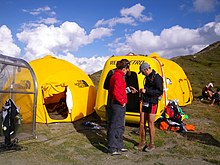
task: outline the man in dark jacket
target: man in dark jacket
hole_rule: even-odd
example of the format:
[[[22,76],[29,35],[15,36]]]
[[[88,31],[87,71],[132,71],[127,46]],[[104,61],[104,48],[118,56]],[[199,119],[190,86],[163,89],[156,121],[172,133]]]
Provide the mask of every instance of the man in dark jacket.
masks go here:
[[[154,141],[155,137],[155,128],[154,123],[157,111],[158,105],[158,101],[163,93],[163,81],[162,77],[158,74],[157,74],[155,70],[151,69],[150,65],[147,63],[142,63],[140,66],[140,70],[139,74],[141,73],[146,76],[145,79],[145,81],[144,88],[140,89],[140,93],[144,94],[143,95],[142,113],[144,113],[144,124],[146,127],[146,120],[148,120],[148,124],[150,137],[150,144],[145,146],[144,149],[146,151],[151,151],[154,149],[155,149]],[[146,128],[145,131],[146,133]]]

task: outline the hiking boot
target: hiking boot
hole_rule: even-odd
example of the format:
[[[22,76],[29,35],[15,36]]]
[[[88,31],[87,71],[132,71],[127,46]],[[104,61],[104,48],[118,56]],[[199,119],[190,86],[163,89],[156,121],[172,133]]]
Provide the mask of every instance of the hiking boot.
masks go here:
[[[121,153],[117,151],[115,151],[111,153],[112,156],[119,155],[121,155]]]
[[[155,145],[153,144],[151,144],[147,146],[144,150],[144,151],[149,152],[150,152],[155,149]]]
[[[123,152],[127,152],[129,150],[125,148],[123,148],[119,151]]]

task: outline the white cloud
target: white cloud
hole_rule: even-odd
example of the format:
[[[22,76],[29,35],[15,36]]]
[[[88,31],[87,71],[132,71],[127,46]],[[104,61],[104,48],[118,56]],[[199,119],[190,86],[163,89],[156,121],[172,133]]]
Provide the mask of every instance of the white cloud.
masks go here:
[[[109,45],[114,54],[118,55],[125,54],[129,52],[134,52],[138,54],[148,54],[154,52],[158,52],[162,57],[168,58],[180,55],[196,53],[209,44],[219,40],[220,38],[220,23],[211,22],[198,29],[190,29],[181,27],[177,25],[172,27],[168,29],[163,30],[160,35],[155,35],[151,32],[146,30],[147,31],[141,31],[139,30],[130,35],[125,36],[125,41],[118,40],[110,44]]]
[[[53,11],[52,10],[49,6],[44,6],[46,7],[43,7],[35,9],[30,10],[24,9],[21,11],[26,12],[30,14],[35,16],[38,15],[45,13],[50,15],[51,16],[57,14]]]
[[[113,29],[105,28],[95,28],[97,29],[92,29],[89,35],[90,40],[93,41],[95,39],[99,39],[103,37],[104,36],[111,36],[112,34]]]
[[[30,10],[24,9],[22,11],[38,17],[37,20],[31,21],[25,23],[21,26],[21,30],[22,29],[32,28],[37,27],[42,25],[40,24],[51,25],[61,22],[55,17],[56,13],[57,12],[55,12],[48,6],[44,6],[46,7],[43,7],[35,9]]]
[[[110,36],[112,32],[112,29],[104,28],[100,28],[92,29],[90,33],[87,35],[85,30],[77,24],[73,22],[65,22],[59,27],[42,25],[37,28],[27,30],[27,29],[22,32],[17,34],[18,39],[28,45],[26,47],[26,55],[25,59],[35,59],[43,56],[46,54],[56,54],[60,58],[64,59],[71,62],[82,69],[89,74],[90,74],[102,69],[106,61],[110,57],[102,57],[94,56],[90,58],[83,57],[79,58],[76,57],[70,52],[78,50],[82,46],[92,43],[95,39],[99,39],[106,36]],[[175,56],[192,54],[198,52],[209,44],[219,40],[220,36],[220,23],[211,22],[197,29],[184,28],[178,25],[162,30],[160,35],[156,35],[150,31],[146,30],[144,31],[138,30],[130,35],[126,35],[125,38],[118,38],[112,43],[109,46],[115,55],[124,55],[130,52],[134,52],[138,54],[148,54],[155,52],[166,58],[170,58]]]
[[[172,48],[156,51],[160,56],[163,55],[163,57],[168,59],[176,56],[180,56],[181,54],[181,56],[193,54],[198,52],[208,46],[208,43],[207,45],[203,44],[197,44],[199,45],[184,46],[176,48]]]
[[[76,23],[75,22],[71,22],[65,21],[60,27],[56,27],[52,25],[51,26],[47,26],[43,24],[42,24],[36,28],[29,29],[25,29],[21,32],[17,34],[18,40],[26,44],[25,51],[26,51],[25,58],[26,59],[30,60],[39,57],[46,54],[50,54],[67,53],[73,51],[77,51],[81,46],[86,45],[92,43],[95,39],[99,39],[106,36],[110,36],[112,31],[111,29],[105,28],[101,28],[93,29],[89,35],[87,35],[85,30]]]
[[[2,25],[1,27],[0,25],[0,53],[8,56],[13,56],[15,57],[20,55],[21,50],[14,42],[12,36],[11,31],[6,25]]]
[[[122,11],[120,11],[122,16],[129,16],[130,15],[136,18],[139,18],[142,14],[143,10],[144,12],[145,7],[138,3],[138,4],[135,5],[129,8],[124,8],[120,10]]]
[[[129,8],[124,8],[120,11],[121,15],[125,17],[130,16],[131,16],[137,19],[143,21],[141,22],[150,21],[152,20],[152,17],[150,16],[148,17],[142,14],[142,13],[145,9],[145,7],[143,6],[139,3]]]
[[[60,22],[55,18],[44,18],[46,19],[41,19],[37,21],[36,22],[40,24],[48,24],[46,25],[54,24]]]
[[[97,21],[97,24],[96,22],[95,27],[103,26],[108,25],[106,26],[112,27],[118,24],[126,24],[135,26],[136,25],[135,20],[131,17],[122,17],[120,18],[114,18],[107,20],[102,19],[102,20]]]
[[[81,58],[76,57],[72,54],[67,52],[62,53],[61,46],[64,49],[71,49],[72,46],[75,49],[81,45],[91,42],[95,39],[106,35],[110,35],[111,30],[104,28],[98,28],[92,30],[89,36],[85,34],[85,31],[75,23],[66,22],[59,27],[50,26],[50,27],[43,25],[38,28],[27,31],[22,32],[17,34],[18,38],[19,38],[27,45],[26,50],[27,51],[26,55],[25,60],[29,61],[45,56],[46,54],[50,54],[62,59],[69,61],[83,70],[88,74],[91,74],[98,71],[103,69],[105,63],[109,57],[107,56],[94,56],[89,58],[83,57],[79,57]],[[20,48],[16,46],[13,42],[11,31],[7,28],[8,27],[4,25],[0,27],[0,53],[6,55],[14,57],[19,57],[20,53]],[[81,43],[77,45],[78,41]],[[79,38],[82,38],[81,42]],[[57,49],[55,51],[52,49]],[[66,43],[66,47],[64,46]]]
[[[175,48],[180,47],[184,45],[186,46],[191,45],[194,43],[198,43],[201,39],[200,37],[201,37],[198,32],[198,30],[191,29],[185,28],[181,28],[183,27],[176,25],[178,26],[174,26],[168,29],[165,29],[161,32],[160,37],[162,41],[166,42],[166,47],[171,48]]]
[[[212,43],[212,42],[220,40],[220,22],[212,22],[208,23],[201,28],[198,29],[199,35],[205,39],[203,40],[207,43]]]
[[[61,22],[55,18],[44,18],[46,19],[41,18],[41,19],[35,21],[31,21],[27,23],[24,23],[21,27],[21,29],[28,29],[41,26],[41,24],[50,25],[51,25]]]
[[[105,56],[97,57],[99,56],[94,56],[90,58],[84,57],[78,58],[73,55],[74,54],[68,53],[64,56],[65,55],[59,55],[56,57],[63,59],[72,63],[77,66],[83,70],[88,74],[91,74],[98,71],[102,70],[104,67],[105,62],[108,60],[109,56]]]
[[[116,26],[118,24],[125,24],[134,26],[137,25],[136,20],[138,20],[142,22],[151,21],[152,19],[151,14],[149,17],[142,14],[142,13],[145,9],[145,7],[140,4],[136,4],[130,8],[125,8],[121,9],[120,14],[121,12],[121,17],[116,17],[106,20],[102,19],[97,21],[97,24],[96,22],[95,27],[103,26],[107,26],[106,25],[110,27]]]
[[[217,3],[217,1],[215,0],[194,0],[193,3],[193,4],[195,11],[203,13],[201,12],[210,12],[214,10]]]

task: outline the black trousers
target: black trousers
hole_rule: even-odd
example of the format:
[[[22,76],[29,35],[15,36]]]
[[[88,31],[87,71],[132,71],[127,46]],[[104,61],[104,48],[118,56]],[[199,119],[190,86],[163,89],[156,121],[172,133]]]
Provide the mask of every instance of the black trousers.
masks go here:
[[[109,120],[108,140],[108,144],[109,150],[110,152],[119,151],[123,148],[124,148],[123,137],[125,125],[125,115],[126,107],[122,107],[120,104],[114,103],[113,103],[111,107],[111,114]]]

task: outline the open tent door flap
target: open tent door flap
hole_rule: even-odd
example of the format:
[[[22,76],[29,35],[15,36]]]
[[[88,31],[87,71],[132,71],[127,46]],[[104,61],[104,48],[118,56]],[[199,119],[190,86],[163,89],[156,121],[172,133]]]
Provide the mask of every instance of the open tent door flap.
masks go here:
[[[47,83],[43,85],[42,84],[42,89],[44,101],[44,105],[45,105],[48,112],[50,113],[57,111],[57,113],[61,115],[64,118],[66,118],[69,112],[70,114],[72,109],[72,97],[71,92],[68,86],[64,83]],[[52,113],[49,117],[54,118],[52,115]],[[57,116],[56,119],[58,119]],[[68,111],[67,109],[68,107]],[[71,109],[69,109],[70,107]]]

